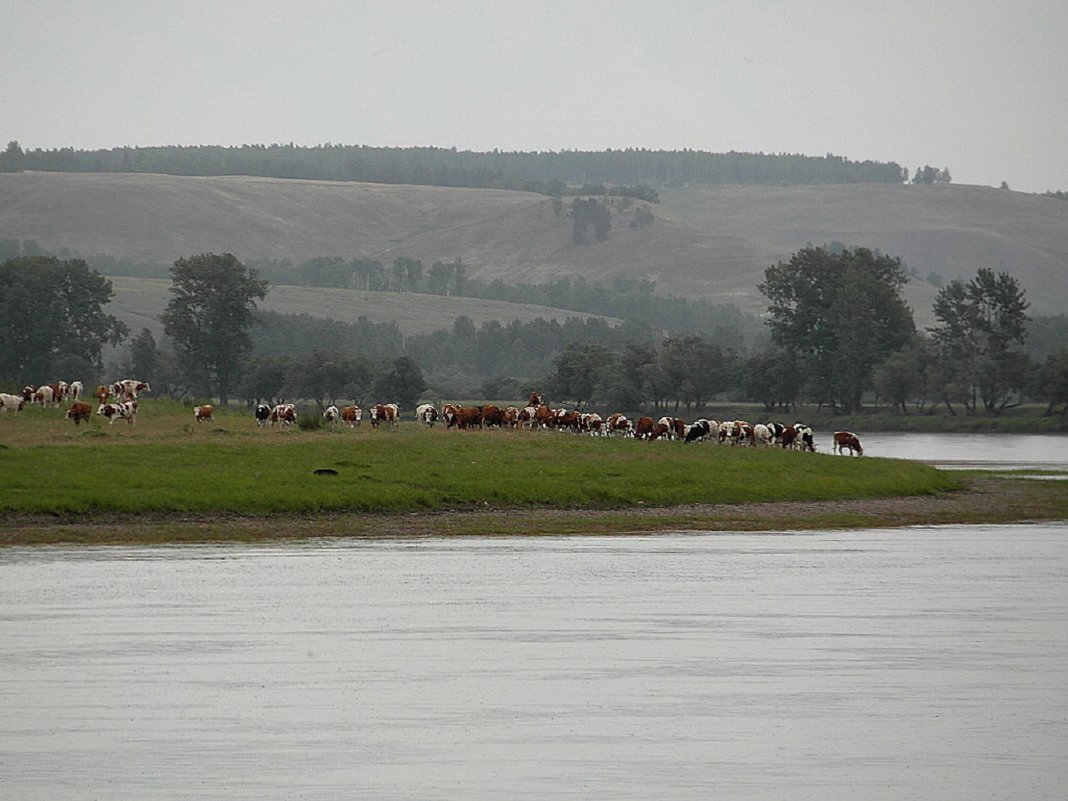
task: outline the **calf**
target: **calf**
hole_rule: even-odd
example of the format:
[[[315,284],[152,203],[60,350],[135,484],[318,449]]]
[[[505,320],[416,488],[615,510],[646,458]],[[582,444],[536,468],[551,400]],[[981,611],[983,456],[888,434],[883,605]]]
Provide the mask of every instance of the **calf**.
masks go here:
[[[91,404],[84,402],[74,402],[68,409],[66,413],[66,419],[71,420],[77,425],[83,421],[88,423],[91,419],[93,413],[93,409]]]
[[[214,415],[214,407],[210,404],[206,404],[202,405],[194,406],[194,415],[195,419],[198,424],[203,421],[214,422],[213,413]]]
[[[848,449],[850,455],[863,456],[863,448],[857,436],[851,432],[845,431],[838,431],[833,433],[833,452],[838,453],[843,453]]]

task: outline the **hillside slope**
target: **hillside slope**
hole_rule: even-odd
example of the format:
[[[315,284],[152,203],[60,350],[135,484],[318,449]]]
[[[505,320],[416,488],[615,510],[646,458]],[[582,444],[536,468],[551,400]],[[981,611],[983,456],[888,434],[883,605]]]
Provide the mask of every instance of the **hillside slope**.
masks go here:
[[[946,279],[972,276],[979,266],[1010,272],[1020,279],[1037,313],[1061,313],[1068,298],[1068,202],[984,187],[864,185],[801,187],[734,187],[661,190],[653,226],[632,229],[634,202],[612,198],[612,229],[606,242],[574,246],[566,199],[559,215],[548,198],[522,192],[232,177],[193,178],[162,175],[23,173],[0,175],[0,238],[34,239],[46,248],[169,264],[178,257],[203,252],[231,251],[243,259],[286,258],[296,263],[314,256],[391,259],[403,255],[430,262],[461,257],[471,278],[540,282],[567,275],[605,281],[619,275],[653,279],[661,292],[704,297],[759,313],[766,305],[756,289],[766,267],[806,245],[840,241],[849,246],[869,246],[902,258],[922,276],[905,290],[921,325],[928,324],[935,288],[921,279],[934,270]]]
[[[311,287],[271,286],[268,296],[258,307],[264,310],[290,314],[307,314],[351,323],[362,317],[373,323],[395,322],[404,336],[429,333],[442,329],[451,329],[456,317],[467,316],[477,325],[490,320],[529,322],[538,318],[563,322],[569,317],[585,318],[601,316],[570,312],[543,306],[477,299]],[[112,276],[114,296],[106,311],[126,323],[134,334],[147,327],[158,339],[163,333],[159,318],[170,298],[170,280]],[[605,317],[610,325],[622,323],[618,318]]]

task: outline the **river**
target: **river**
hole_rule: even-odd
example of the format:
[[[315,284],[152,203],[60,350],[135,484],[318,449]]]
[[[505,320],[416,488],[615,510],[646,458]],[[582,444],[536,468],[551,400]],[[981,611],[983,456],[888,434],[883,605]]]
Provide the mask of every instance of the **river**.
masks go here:
[[[818,532],[800,534],[680,533],[657,536],[307,542],[301,545],[129,548],[42,547],[0,549],[0,797],[25,801],[81,799],[657,799],[1063,799],[1068,785],[1068,524]]]

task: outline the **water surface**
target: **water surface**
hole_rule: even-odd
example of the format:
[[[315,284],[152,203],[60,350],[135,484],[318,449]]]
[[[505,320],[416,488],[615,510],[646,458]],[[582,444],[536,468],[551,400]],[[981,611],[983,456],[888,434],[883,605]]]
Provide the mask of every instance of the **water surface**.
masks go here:
[[[0,551],[0,797],[16,799],[539,799],[1064,799],[1068,768],[1068,525],[1035,525],[779,534],[684,534],[649,536],[307,543],[303,546],[7,549]]]

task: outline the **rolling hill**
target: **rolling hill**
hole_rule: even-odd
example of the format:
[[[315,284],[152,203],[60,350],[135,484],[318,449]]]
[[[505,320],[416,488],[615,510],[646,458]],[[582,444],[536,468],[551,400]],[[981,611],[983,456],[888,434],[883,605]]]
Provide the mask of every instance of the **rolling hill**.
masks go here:
[[[947,279],[972,276],[980,266],[1010,272],[1022,282],[1035,313],[1061,313],[1068,299],[1068,203],[1051,198],[975,186],[913,186],[878,184],[796,187],[660,188],[661,204],[650,207],[656,219],[650,227],[631,227],[636,201],[612,197],[612,228],[605,242],[574,246],[566,198],[559,214],[548,197],[513,191],[233,177],[181,177],[168,175],[41,173],[0,174],[0,238],[34,239],[47,249],[169,264],[179,257],[204,252],[232,252],[242,259],[288,259],[296,263],[316,255],[391,260],[401,255],[430,262],[461,257],[469,277],[510,283],[546,281],[566,275],[606,281],[618,275],[655,280],[658,291],[733,303],[750,312],[762,312],[766,304],[756,288],[765,268],[809,243],[872,247],[901,258],[921,276],[905,289],[920,325],[929,324],[936,288],[922,279],[932,271]],[[381,293],[358,303],[329,302],[330,293],[309,290],[291,308],[327,316],[344,309],[376,319],[360,306],[393,315]],[[460,299],[391,295],[391,302],[430,304],[413,311],[396,310],[397,319],[425,319],[438,307],[450,321]],[[131,286],[129,295],[115,298],[133,315],[136,293]],[[271,293],[281,302],[284,293],[277,287]]]

